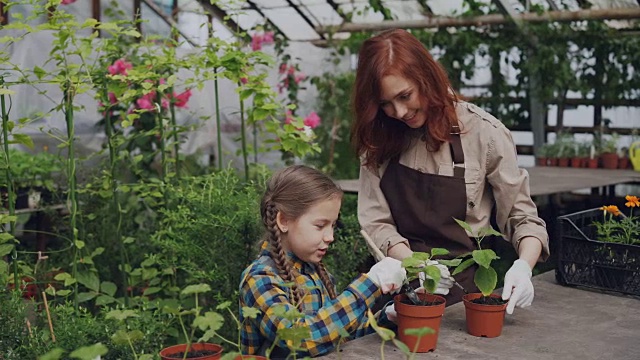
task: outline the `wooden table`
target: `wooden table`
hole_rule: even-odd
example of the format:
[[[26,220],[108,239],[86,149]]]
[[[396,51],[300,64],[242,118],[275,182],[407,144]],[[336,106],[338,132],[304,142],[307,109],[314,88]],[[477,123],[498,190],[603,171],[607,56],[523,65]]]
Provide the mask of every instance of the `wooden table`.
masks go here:
[[[513,315],[507,315],[501,337],[494,338],[479,338],[466,334],[464,305],[460,302],[445,309],[436,350],[432,353],[416,354],[416,359],[528,360],[609,359],[640,360],[640,299],[633,297],[614,295],[558,285],[552,271],[534,277],[535,299],[532,306],[524,309],[516,309]],[[381,340],[376,333],[343,344],[340,351],[319,358],[325,360],[380,359]],[[405,359],[404,355],[389,342],[385,347],[385,360]]]
[[[615,170],[576,168],[562,167],[546,167],[536,167],[526,168],[530,177],[530,188],[532,196],[553,194],[578,190],[602,187],[626,183],[640,182],[640,173],[632,170]],[[347,193],[357,193],[359,188],[358,179],[353,180],[337,180],[338,185]]]

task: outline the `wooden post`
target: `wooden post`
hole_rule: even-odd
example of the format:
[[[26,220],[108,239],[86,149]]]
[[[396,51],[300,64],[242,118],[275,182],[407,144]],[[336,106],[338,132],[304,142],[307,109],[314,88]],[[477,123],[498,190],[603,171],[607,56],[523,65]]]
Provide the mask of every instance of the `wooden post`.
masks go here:
[[[133,11],[134,15],[133,19],[136,24],[136,27],[138,31],[142,34],[142,30],[140,21],[141,19],[141,0],[134,0],[133,4]]]
[[[99,22],[101,21],[101,4],[100,0],[92,0],[92,17]],[[98,32],[98,37],[101,37],[101,31],[97,28],[94,30]]]
[[[7,25],[8,23],[8,13],[5,9],[4,3],[0,2],[0,25]]]

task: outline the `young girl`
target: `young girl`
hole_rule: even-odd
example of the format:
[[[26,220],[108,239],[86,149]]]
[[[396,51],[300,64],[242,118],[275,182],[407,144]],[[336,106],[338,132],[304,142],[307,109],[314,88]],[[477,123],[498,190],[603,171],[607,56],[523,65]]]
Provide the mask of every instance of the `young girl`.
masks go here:
[[[274,174],[269,182],[261,203],[261,216],[266,229],[266,234],[259,257],[243,272],[240,288],[240,307],[252,307],[260,310],[257,319],[241,318],[243,329],[241,334],[242,354],[262,355],[276,343],[270,358],[285,358],[289,353],[286,343],[277,337],[277,329],[307,327],[311,335],[302,341],[300,356],[317,356],[331,351],[340,341],[344,330],[354,338],[373,332],[367,322],[367,311],[381,294],[397,291],[407,276],[398,259],[386,258],[372,267],[369,273],[360,275],[348,285],[344,292],[337,294],[334,281],[323,265],[322,260],[334,239],[333,232],[339,213],[343,193],[332,180],[317,170],[304,166],[290,166]],[[283,305],[286,310],[296,308],[304,314],[303,318],[291,320],[279,315],[276,305]]]

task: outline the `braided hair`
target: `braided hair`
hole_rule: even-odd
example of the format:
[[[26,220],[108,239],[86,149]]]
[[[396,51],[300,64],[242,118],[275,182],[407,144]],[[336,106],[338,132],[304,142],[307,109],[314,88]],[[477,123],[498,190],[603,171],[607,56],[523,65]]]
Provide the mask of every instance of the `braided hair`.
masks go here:
[[[277,223],[277,215],[281,212],[289,219],[294,220],[305,214],[308,209],[320,202],[336,197],[342,197],[343,192],[331,179],[318,170],[302,165],[293,165],[285,168],[275,173],[268,182],[260,207],[262,220],[266,230],[265,239],[280,276],[287,282],[293,283],[291,296],[294,304],[303,299],[303,293],[296,283],[297,273],[288,259],[282,245],[281,239],[282,235]],[[324,265],[320,262],[315,266],[320,278],[332,299],[336,298],[335,288]]]

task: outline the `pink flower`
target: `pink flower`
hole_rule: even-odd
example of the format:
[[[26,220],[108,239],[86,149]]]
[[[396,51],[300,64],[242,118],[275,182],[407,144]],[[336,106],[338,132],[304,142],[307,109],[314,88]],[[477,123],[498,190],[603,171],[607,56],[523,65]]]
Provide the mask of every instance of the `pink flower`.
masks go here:
[[[316,112],[311,112],[304,120],[304,125],[308,126],[312,129],[316,128],[319,124],[320,126],[321,120],[319,116],[318,116]]]
[[[288,74],[292,75],[294,74],[296,70],[294,66],[292,64],[288,69]]]
[[[146,97],[142,97],[136,100],[136,103],[139,109],[148,110],[154,110],[153,102],[148,98],[145,96]]]
[[[165,98],[162,98],[161,100],[161,104],[162,108],[166,109],[169,108],[170,102],[169,104],[169,99]]]
[[[175,106],[181,108],[185,108],[192,94],[190,89],[188,89],[182,93],[178,94],[174,94],[175,102]]]
[[[285,124],[291,124],[293,122],[293,118],[292,113],[290,110],[287,110],[285,116]]]
[[[302,73],[298,73],[297,75],[296,73],[294,80],[296,84],[298,84],[302,81],[306,79],[306,75]]]
[[[263,38],[263,43],[266,44],[273,44],[274,42],[274,32],[272,31],[268,31],[264,33]]]
[[[61,3],[61,5],[66,5],[74,3],[77,0],[62,0]]]
[[[280,74],[284,74],[286,72],[287,68],[287,67],[286,63],[282,63],[281,65],[280,63],[279,72]]]
[[[117,59],[112,65],[108,67],[108,72],[112,75],[127,75],[127,70],[131,69],[132,68],[132,64],[128,62],[127,62],[123,59]]]
[[[240,81],[242,84],[246,84],[248,83],[248,79],[246,77],[242,77],[241,76]]]
[[[116,93],[110,92],[108,94],[108,98],[111,105],[117,104],[118,102],[117,98],[115,94]]]
[[[256,34],[252,36],[251,45],[253,51],[256,51],[261,50],[262,46],[263,38],[263,36],[259,34]]]

